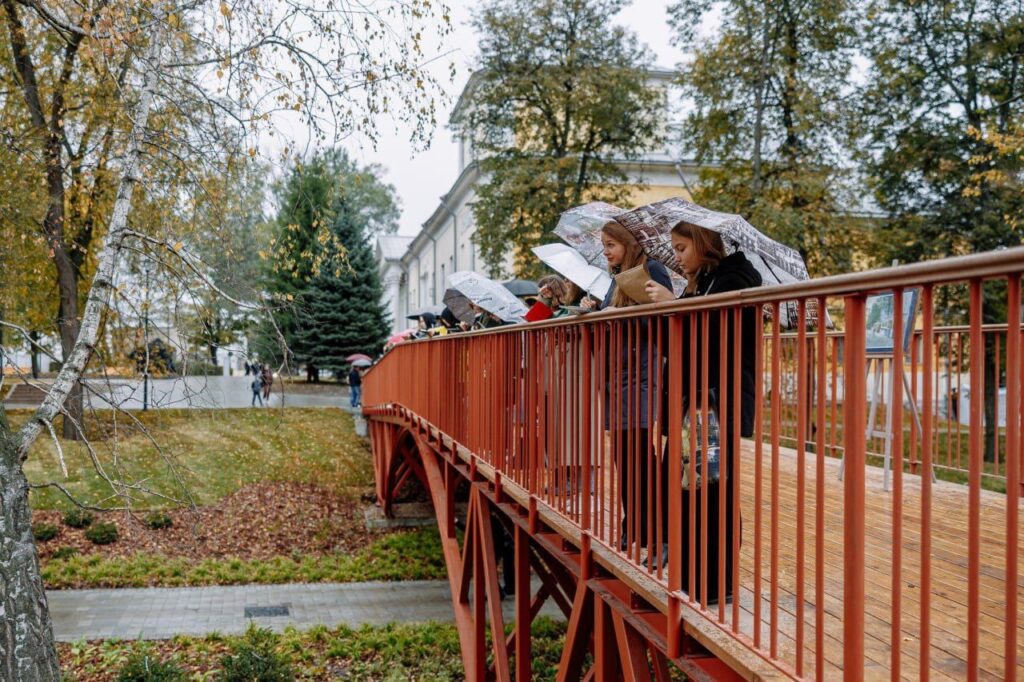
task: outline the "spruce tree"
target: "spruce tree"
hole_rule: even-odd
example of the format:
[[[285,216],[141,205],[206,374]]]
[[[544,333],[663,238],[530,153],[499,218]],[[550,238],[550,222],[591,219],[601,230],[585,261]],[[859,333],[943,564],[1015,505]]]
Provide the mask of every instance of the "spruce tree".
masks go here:
[[[307,366],[307,379],[318,381],[320,368],[340,373],[346,365],[344,358],[356,351],[372,355],[380,350],[387,336],[388,324],[381,301],[381,286],[369,240],[371,234],[396,229],[398,210],[393,188],[380,180],[377,167],[360,168],[341,151],[330,151],[294,168],[279,192],[280,206],[274,247],[267,260],[272,264],[269,287],[276,309],[275,319],[296,362]],[[265,359],[274,343],[266,337],[259,353]]]

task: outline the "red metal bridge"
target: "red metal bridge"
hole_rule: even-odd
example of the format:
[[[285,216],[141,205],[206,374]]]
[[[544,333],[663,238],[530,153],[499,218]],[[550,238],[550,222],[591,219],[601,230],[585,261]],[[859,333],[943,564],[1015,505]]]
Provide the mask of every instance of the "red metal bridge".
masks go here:
[[[1020,521],[1022,447],[1021,279],[1024,248],[862,273],[403,344],[390,351],[367,375],[364,400],[375,456],[377,496],[385,511],[412,485],[428,492],[438,519],[467,679],[531,680],[531,623],[545,601],[554,600],[569,621],[558,679],[669,680],[673,666],[694,679],[967,679],[1024,677]],[[514,548],[514,623],[503,622],[496,545],[510,537]],[[697,479],[697,458],[682,455],[708,449],[712,408],[720,418],[721,481]],[[754,368],[754,397],[739,399],[746,367]],[[886,353],[872,350],[877,333],[899,340]],[[742,409],[753,410],[753,434],[741,435]],[[721,387],[714,404],[708,404],[709,384]],[[817,322],[827,308],[835,328]]]

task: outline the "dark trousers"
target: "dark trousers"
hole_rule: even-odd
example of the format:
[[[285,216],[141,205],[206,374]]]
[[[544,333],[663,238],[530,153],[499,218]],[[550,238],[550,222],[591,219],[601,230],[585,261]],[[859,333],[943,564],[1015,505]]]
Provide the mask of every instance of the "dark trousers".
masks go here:
[[[735,536],[733,525],[735,514],[733,508],[735,498],[733,477],[736,471],[732,452],[730,447],[726,454],[729,465],[729,477],[716,484],[709,483],[707,487],[707,532],[706,537],[707,597],[710,602],[731,598],[733,594],[732,573],[735,558],[733,554],[733,540]],[[690,534],[691,512],[691,494],[694,499],[695,505],[693,543],[694,559],[694,590],[696,599],[702,599],[701,583],[702,579],[702,542],[703,494],[699,486],[694,490],[682,492],[682,514],[681,518],[682,540],[682,590],[689,593],[691,568]],[[720,549],[724,544],[724,593],[720,593],[719,577],[720,559]],[[667,509],[668,491],[667,486],[662,490],[665,507],[664,524],[667,532],[669,518]],[[663,481],[667,482],[667,457],[663,457],[664,471]],[[725,515],[720,514],[720,503],[724,494],[725,500]]]
[[[652,494],[655,472],[660,465],[656,460],[655,452],[650,443],[650,430],[646,428],[612,431],[611,435],[619,481],[620,502],[622,506],[622,536],[626,547],[635,542],[642,546],[648,546],[649,520],[657,520],[656,501]],[[663,504],[668,499],[663,497]]]

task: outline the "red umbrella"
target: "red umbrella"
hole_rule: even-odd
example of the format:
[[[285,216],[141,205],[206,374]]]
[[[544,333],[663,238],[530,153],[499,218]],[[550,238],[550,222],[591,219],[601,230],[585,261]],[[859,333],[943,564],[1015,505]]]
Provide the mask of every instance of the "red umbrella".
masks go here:
[[[347,363],[353,363],[358,360],[364,360],[368,361],[372,363],[372,358],[367,355],[358,353],[349,356],[345,359]]]

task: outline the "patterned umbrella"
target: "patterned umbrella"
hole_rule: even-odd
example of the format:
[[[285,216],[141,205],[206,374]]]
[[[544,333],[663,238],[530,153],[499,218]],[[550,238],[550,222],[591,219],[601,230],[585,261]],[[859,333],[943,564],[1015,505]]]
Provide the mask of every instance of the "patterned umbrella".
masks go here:
[[[616,220],[624,213],[622,209],[604,202],[591,202],[563,212],[554,232],[581,254],[589,264],[608,272],[608,263],[603,253],[604,248],[601,237],[601,230],[608,223]],[[685,278],[670,267],[670,275],[672,279],[674,292],[678,296],[685,290],[686,282]]]
[[[481,308],[507,322],[521,322],[528,308],[506,288],[501,284],[475,272],[469,271],[460,271],[447,276],[450,286]],[[450,301],[445,301],[446,305],[458,316]]]
[[[670,235],[672,227],[682,220],[719,233],[723,240],[727,255],[741,250],[761,276],[763,285],[785,284],[809,279],[807,268],[798,251],[766,236],[739,215],[714,211],[680,198],[670,198],[620,214],[615,218],[634,235],[647,255],[681,274],[681,270],[672,248]],[[783,327],[792,328],[797,325],[797,303],[784,303],[780,321]],[[817,307],[814,301],[808,301],[806,311],[807,323],[812,326],[817,324]],[[826,310],[826,326],[833,326]]]
[[[444,292],[443,301],[445,305],[459,321],[468,324],[472,324],[475,319],[477,313],[472,307],[472,301],[455,289],[449,288]]]

